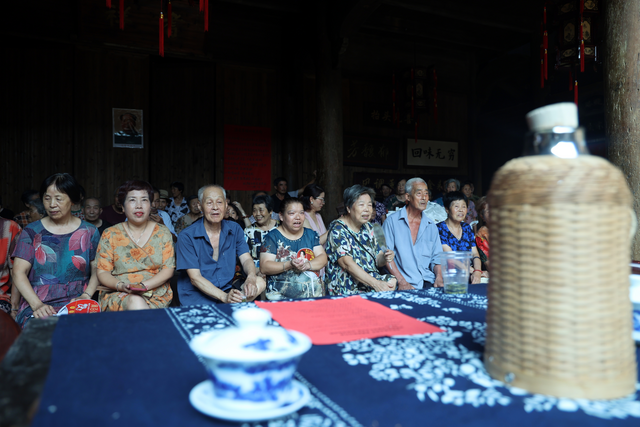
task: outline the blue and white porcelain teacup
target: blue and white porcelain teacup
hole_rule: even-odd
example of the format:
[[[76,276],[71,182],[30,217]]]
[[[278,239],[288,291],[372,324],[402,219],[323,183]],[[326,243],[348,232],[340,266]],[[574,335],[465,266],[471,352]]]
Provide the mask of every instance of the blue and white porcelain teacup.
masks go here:
[[[203,359],[213,387],[216,405],[232,410],[264,410],[283,406],[290,403],[297,398],[291,381],[301,357],[311,346],[311,340],[304,334],[279,327],[266,325],[271,316],[268,311],[256,308],[248,308],[234,312],[234,317],[239,327],[231,327],[218,331],[205,332],[193,338],[190,345],[193,351]]]

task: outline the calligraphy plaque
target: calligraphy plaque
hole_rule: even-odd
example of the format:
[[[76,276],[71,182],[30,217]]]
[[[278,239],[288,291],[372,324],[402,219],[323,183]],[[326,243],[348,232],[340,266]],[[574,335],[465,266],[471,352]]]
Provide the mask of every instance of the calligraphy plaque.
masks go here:
[[[406,167],[446,167],[457,168],[459,163],[459,144],[456,142],[452,142],[425,140],[418,139],[416,144],[415,139],[407,139],[406,148]]]
[[[355,166],[390,169],[398,169],[398,140],[394,138],[383,138],[357,135],[345,133],[343,140],[343,164],[346,166]]]

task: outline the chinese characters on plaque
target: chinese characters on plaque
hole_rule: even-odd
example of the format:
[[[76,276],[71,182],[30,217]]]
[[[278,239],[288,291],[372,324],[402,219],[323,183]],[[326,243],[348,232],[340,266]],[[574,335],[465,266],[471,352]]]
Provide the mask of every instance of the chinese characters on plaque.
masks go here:
[[[346,166],[356,166],[391,169],[397,169],[398,165],[398,143],[397,139],[383,138],[356,135],[345,133],[343,140],[343,164]]]
[[[424,140],[418,139],[416,144],[415,139],[407,139],[406,150],[406,163],[407,167],[415,166],[442,167],[458,167],[459,151],[458,142],[451,142]]]

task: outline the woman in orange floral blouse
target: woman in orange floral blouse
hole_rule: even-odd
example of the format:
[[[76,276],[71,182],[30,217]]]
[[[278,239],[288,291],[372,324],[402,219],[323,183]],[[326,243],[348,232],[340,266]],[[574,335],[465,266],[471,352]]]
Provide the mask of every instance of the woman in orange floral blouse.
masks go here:
[[[152,308],[165,308],[171,303],[173,294],[169,284],[175,269],[174,250],[170,231],[167,227],[149,220],[153,190],[152,186],[145,181],[128,181],[118,190],[118,199],[123,206],[127,221],[120,223],[105,230],[100,241],[96,257],[100,292],[99,298],[102,311],[138,310]]]

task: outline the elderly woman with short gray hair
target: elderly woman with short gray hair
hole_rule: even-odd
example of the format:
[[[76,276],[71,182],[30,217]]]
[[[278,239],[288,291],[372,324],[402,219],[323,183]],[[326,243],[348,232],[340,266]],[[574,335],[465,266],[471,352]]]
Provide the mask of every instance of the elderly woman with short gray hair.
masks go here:
[[[326,272],[326,281],[328,293],[332,295],[355,294],[376,291],[390,291],[395,289],[398,281],[393,275],[379,273],[378,268],[384,267],[394,259],[394,252],[380,247],[373,232],[373,226],[368,221],[375,215],[374,202],[375,193],[372,189],[359,185],[355,185],[346,189],[343,195],[345,208],[347,213],[339,219],[332,222],[328,231],[327,250],[329,261]]]
[[[436,203],[443,207],[444,207],[443,196],[448,193],[451,192],[456,191],[460,191],[460,181],[452,178],[445,181],[443,185],[443,195],[434,201],[434,203]]]

